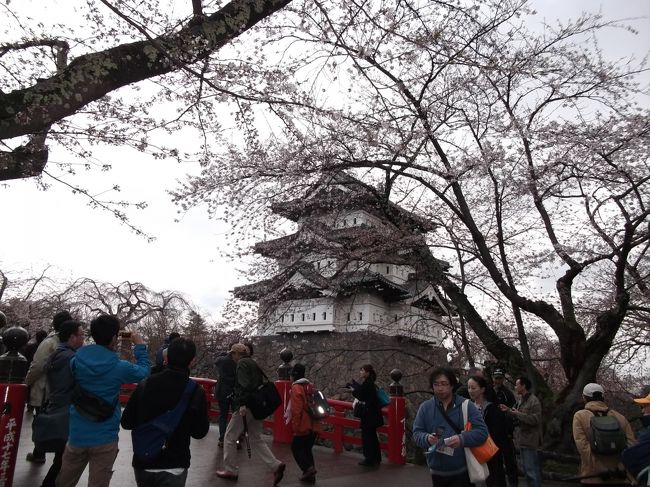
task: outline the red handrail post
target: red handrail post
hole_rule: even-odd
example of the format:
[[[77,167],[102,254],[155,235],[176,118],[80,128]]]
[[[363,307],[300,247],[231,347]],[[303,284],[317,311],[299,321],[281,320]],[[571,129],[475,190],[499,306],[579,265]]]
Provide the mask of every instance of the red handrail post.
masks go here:
[[[0,399],[2,403],[0,409],[0,486],[9,487],[13,486],[13,479],[20,438],[25,405],[27,397],[27,386],[23,383],[27,372],[27,360],[17,350],[27,343],[29,336],[27,331],[21,327],[10,327],[2,333],[3,342],[9,351],[0,357]],[[4,314],[0,313],[1,317],[4,318]]]
[[[341,453],[343,450],[343,440],[344,432],[343,425],[339,422],[336,423],[333,429],[334,436],[333,439],[333,445],[335,453]],[[336,408],[335,416],[341,419],[345,417],[345,411]]]
[[[393,381],[390,385],[389,389],[390,397],[390,403],[388,407],[388,459],[390,463],[402,465],[406,463],[406,430],[405,426],[406,412],[406,404],[403,387],[399,382],[402,377],[402,372],[397,369],[393,369],[389,375]]]
[[[388,408],[388,459],[390,463],[397,464],[406,464],[406,459],[405,415],[406,409],[406,402],[404,397],[391,396]]]
[[[273,441],[276,443],[290,443],[293,436],[291,429],[291,423],[287,424],[284,419],[284,413],[288,408],[291,389],[291,380],[275,380],[275,386],[283,401],[273,414]]]

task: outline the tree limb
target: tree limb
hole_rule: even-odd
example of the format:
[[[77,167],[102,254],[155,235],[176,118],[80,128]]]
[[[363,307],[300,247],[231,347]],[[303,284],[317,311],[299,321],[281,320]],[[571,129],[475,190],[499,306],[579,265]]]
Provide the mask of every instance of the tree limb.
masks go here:
[[[154,40],[168,52],[175,54],[177,63],[170,63],[166,56],[148,40],[124,44],[99,52],[87,54],[74,59],[64,71],[46,79],[38,80],[34,85],[5,94],[0,94],[0,140],[39,132],[55,122],[73,114],[86,105],[121,87],[170,72],[178,68],[178,63],[189,64],[202,60],[262,20],[288,4],[292,0],[233,0],[220,10],[209,16],[198,25],[188,26],[173,34],[161,36]]]

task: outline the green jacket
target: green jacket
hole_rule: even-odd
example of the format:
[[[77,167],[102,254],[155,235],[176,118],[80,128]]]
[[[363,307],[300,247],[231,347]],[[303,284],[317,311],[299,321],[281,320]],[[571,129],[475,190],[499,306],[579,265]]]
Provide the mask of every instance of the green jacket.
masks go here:
[[[233,409],[234,411],[242,405],[247,405],[252,395],[264,381],[264,376],[262,370],[252,358],[248,357],[242,357],[237,364],[236,375],[236,381],[234,390]]]

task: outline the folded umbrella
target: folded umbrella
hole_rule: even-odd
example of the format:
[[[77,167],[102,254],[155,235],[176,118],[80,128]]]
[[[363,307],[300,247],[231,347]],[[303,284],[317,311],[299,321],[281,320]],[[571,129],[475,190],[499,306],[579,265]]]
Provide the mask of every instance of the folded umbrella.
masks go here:
[[[243,415],[244,435],[246,446],[248,457],[250,460],[251,456],[251,450],[249,438],[248,429],[247,417]]]

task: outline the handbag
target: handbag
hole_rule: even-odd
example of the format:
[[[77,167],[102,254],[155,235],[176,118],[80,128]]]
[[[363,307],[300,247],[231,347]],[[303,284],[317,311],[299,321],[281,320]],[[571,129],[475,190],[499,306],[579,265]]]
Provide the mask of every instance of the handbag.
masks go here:
[[[376,388],[376,393],[379,404],[381,408],[388,406],[390,403],[390,397],[383,388]]]
[[[274,413],[276,409],[280,406],[282,401],[280,396],[274,383],[270,382],[262,370],[262,373],[264,380],[260,386],[255,391],[249,400],[247,406],[251,411],[254,418],[259,420],[264,419]]]
[[[470,447],[471,452],[479,463],[484,464],[493,458],[499,450],[499,448],[495,443],[492,438],[488,432],[487,440],[483,444],[474,447]],[[468,421],[465,425],[465,431],[471,431],[471,422]]]
[[[365,403],[355,398],[353,401],[353,409],[352,407],[353,416],[360,419],[363,415],[365,407]]]
[[[69,406],[66,405],[56,409],[50,410],[45,409],[35,416],[32,425],[32,440],[42,451],[55,451],[55,449],[50,448],[46,445],[54,445],[60,443],[65,444],[69,434]]]
[[[472,452],[472,448],[465,447],[464,449],[468,474],[471,482],[474,483],[485,481],[489,475],[489,470],[487,465],[479,462]],[[463,420],[466,425],[468,422],[468,400],[465,400],[462,405]]]

